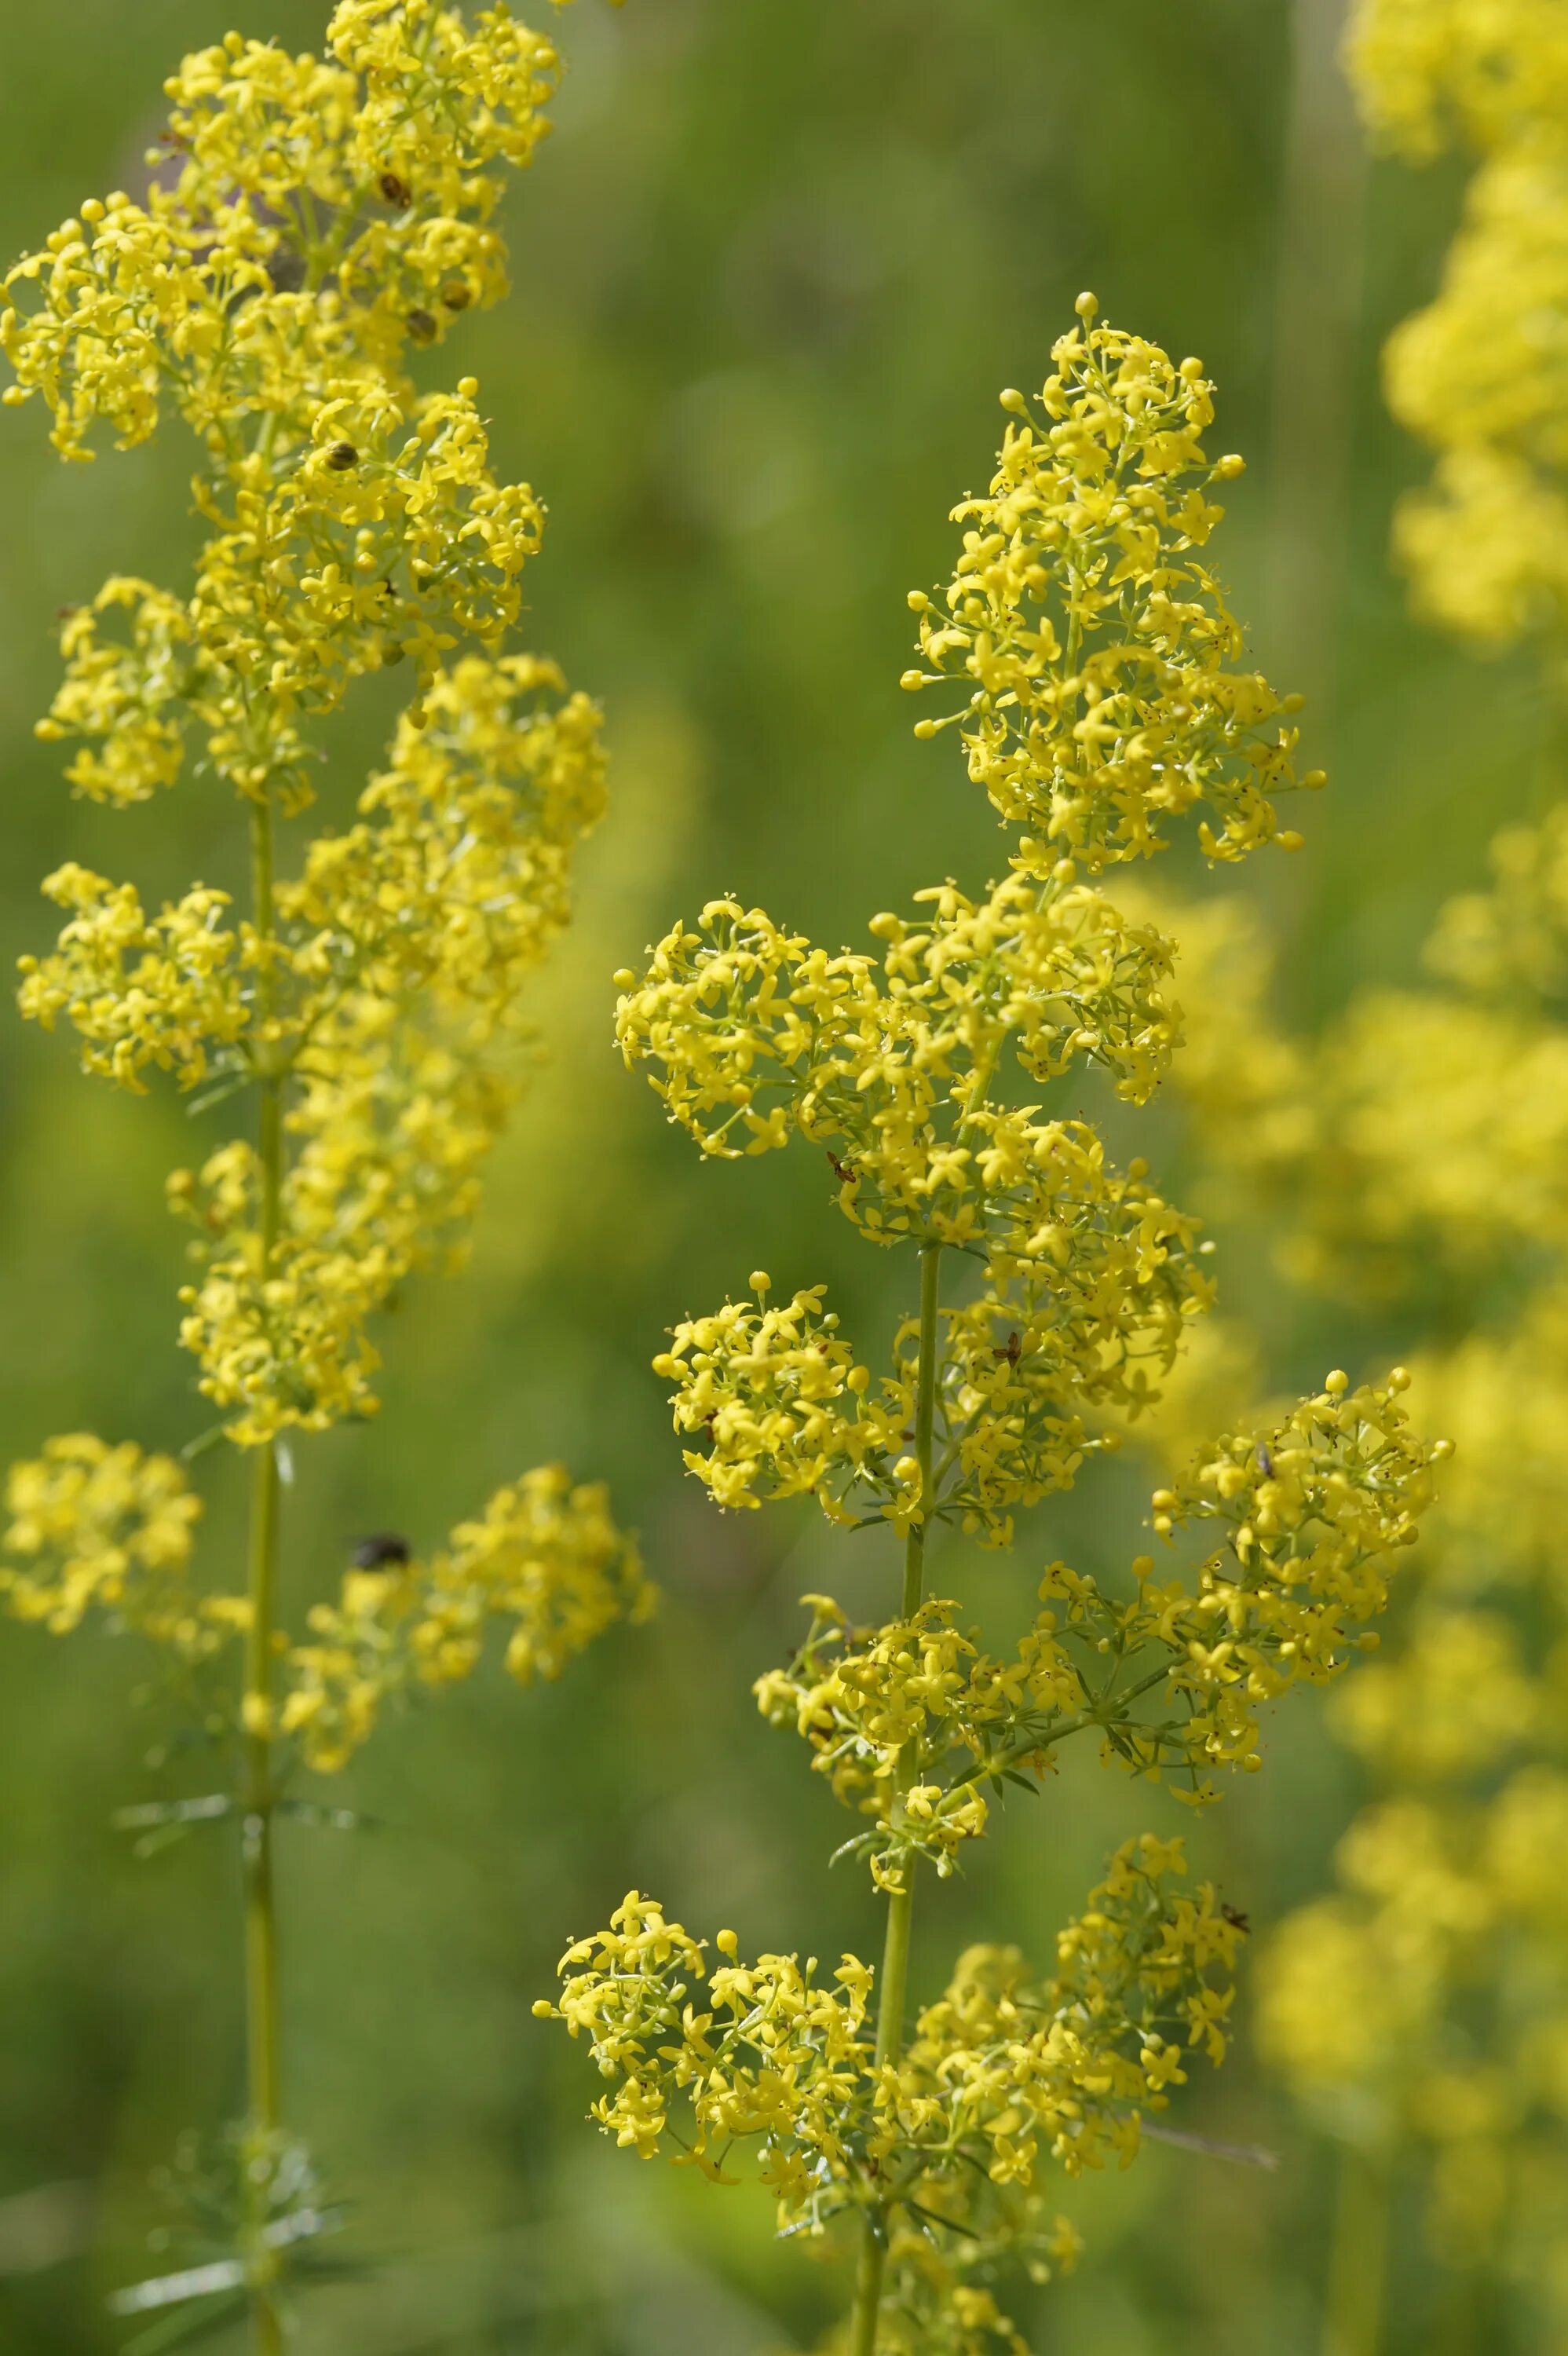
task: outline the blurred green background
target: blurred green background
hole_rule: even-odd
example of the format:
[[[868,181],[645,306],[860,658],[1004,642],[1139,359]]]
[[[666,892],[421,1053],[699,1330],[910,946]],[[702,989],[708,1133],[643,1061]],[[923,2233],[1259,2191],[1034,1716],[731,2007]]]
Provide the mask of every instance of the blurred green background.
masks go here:
[[[614,1635],[549,1691],[517,1694],[496,1671],[382,1731],[341,1789],[382,1825],[354,1839],[291,1826],[283,1869],[289,2114],[354,2211],[367,2282],[317,2295],[304,2351],[751,2356],[811,2343],[843,2286],[771,2238],[767,2201],[618,2155],[581,2122],[593,2088],[581,2051],[529,2018],[561,1949],[636,1883],[701,1927],[732,1922],[745,1944],[869,1952],[880,1933],[864,1879],[822,1868],[840,1832],[827,1792],[752,1709],[749,1682],[790,1644],[799,1590],[828,1582],[857,1605],[891,1593],[892,1541],[837,1542],[808,1509],[720,1518],[683,1474],[649,1360],[668,1323],[768,1267],[782,1288],[826,1278],[867,1350],[902,1310],[909,1270],[856,1243],[807,1155],[704,1167],[610,1048],[611,972],[701,897],[729,887],[834,943],[930,879],[985,880],[998,845],[950,751],[915,744],[897,684],[911,631],[903,593],[946,573],[952,499],[987,475],[1001,384],[1038,381],[1083,284],[1121,322],[1203,358],[1222,393],[1217,444],[1250,456],[1218,552],[1275,676],[1316,690],[1312,751],[1334,770],[1302,855],[1246,875],[1284,948],[1288,1012],[1315,1023],[1364,980],[1405,975],[1438,898],[1470,877],[1497,818],[1532,804],[1543,723],[1528,666],[1475,666],[1414,628],[1383,561],[1390,502],[1421,466],[1379,412],[1376,354],[1388,326],[1430,290],[1455,209],[1453,177],[1361,166],[1346,103],[1322,66],[1335,23],[1322,0],[636,0],[621,15],[585,0],[559,18],[571,66],[552,139],[509,203],[516,293],[449,355],[479,375],[504,469],[529,477],[553,510],[532,584],[534,640],[606,701],[615,765],[613,810],[583,862],[580,921],[537,992],[548,1062],[494,1171],[470,1274],[415,1290],[389,1327],[382,1418],[302,1450],[285,1570],[292,1618],[335,1578],[355,1532],[391,1525],[429,1544],[502,1480],[552,1454],[610,1484],[667,1596],[655,1628]],[[76,2356],[118,2345],[104,2294],[156,2264],[150,2179],[181,2135],[240,2109],[235,1859],[210,1833],[137,1863],[111,1812],[192,1774],[147,1765],[158,1725],[123,1646],[0,1625],[0,2347]],[[13,1018],[0,1022],[0,1458],[77,1427],[177,1448],[206,1419],[173,1337],[182,1240],[162,1208],[163,1173],[200,1149],[181,1105],[115,1096]],[[1061,2190],[1091,2244],[1083,2272],[1028,2311],[1041,2356],[1286,2356],[1316,2347],[1330,2179],[1323,2153],[1253,2068],[1244,2040],[1232,2067],[1184,2096],[1178,2123],[1282,2154],[1275,2174],[1151,2148],[1130,2177]],[[49,935],[37,879],[71,855],[163,894],[229,872],[235,813],[196,785],[122,819],[69,800],[30,726],[52,692],[54,613],[115,569],[176,577],[190,542],[180,437],[82,469],[58,466],[33,408],[0,430],[0,756],[5,787],[0,964]],[[19,252],[89,194],[137,177],[174,59],[227,29],[318,45],[324,0],[57,0],[0,10],[0,248]],[[917,1966],[931,1987],[968,1937],[1015,1937],[1038,1957],[1119,1838],[1179,1812],[1081,1758],[921,1912]],[[1356,1790],[1308,1696],[1272,1734],[1265,1772],[1193,1831],[1203,1862],[1261,1927],[1319,1883]],[[1288,1300],[1253,1226],[1222,1236],[1224,1302],[1260,1329],[1277,1380],[1300,1385],[1401,1345],[1351,1303]],[[1010,1563],[946,1556],[943,1583],[1015,1612],[1047,1554],[1125,1560],[1142,1494],[1131,1471],[1037,1514]],[[1180,1128],[1159,1108],[1115,1127],[1180,1188]],[[384,717],[369,701],[336,728],[342,777],[373,761]],[[208,1480],[214,1577],[238,1541],[238,1496],[219,1468]],[[1411,2351],[1433,2345],[1430,2295],[1413,2276],[1392,2303]]]

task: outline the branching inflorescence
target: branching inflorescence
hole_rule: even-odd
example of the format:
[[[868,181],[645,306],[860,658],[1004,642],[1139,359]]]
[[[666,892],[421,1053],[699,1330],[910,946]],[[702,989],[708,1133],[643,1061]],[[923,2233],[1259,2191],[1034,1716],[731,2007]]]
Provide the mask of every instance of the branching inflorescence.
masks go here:
[[[290,1432],[317,1432],[377,1408],[374,1320],[411,1272],[460,1260],[485,1160],[516,1093],[521,986],[569,918],[573,851],[604,801],[599,712],[549,660],[507,648],[544,514],[530,487],[496,478],[475,381],[420,392],[406,363],[506,291],[506,252],[494,220],[507,170],[531,161],[560,70],[553,45],[494,5],[472,18],[437,0],[340,0],[319,58],[230,37],[180,67],[146,195],[91,200],[6,275],[0,324],[14,405],[42,399],[62,458],[89,459],[100,428],[128,449],[177,416],[199,453],[192,497],[204,534],[187,590],[117,576],[64,623],[65,679],[39,735],[69,746],[76,793],[123,810],[193,775],[231,788],[250,840],[249,905],[202,884],[155,912],[133,886],[69,864],[44,885],[66,919],[53,951],[23,960],[23,1012],[77,1033],[84,1068],[133,1090],[167,1073],[198,1112],[248,1094],[256,1121],[169,1181],[170,1204],[194,1231],[181,1333],[224,1436],[254,1462],[250,1577],[243,1593],[211,1593],[190,1576],[198,1503],[176,1462],[73,1434],[11,1472],[3,1593],[13,1611],[64,1633],[95,1612],[164,1645],[184,1678],[238,1641],[244,1665],[228,1712],[242,1753],[241,1789],[172,1816],[232,1814],[244,1824],[251,2084],[232,2283],[251,2306],[261,2351],[280,2346],[283,2254],[309,2235],[273,2194],[298,2175],[280,2126],[272,1837],[290,1762],[341,1767],[391,1694],[465,1676],[498,1619],[517,1676],[548,1676],[650,1590],[600,1491],[553,1467],[524,1474],[422,1564],[400,1539],[368,1543],[336,1600],[311,1607],[308,1640],[291,1646],[275,1623],[279,1505]],[[388,757],[344,829],[324,828],[289,861],[285,828],[311,807],[320,769],[315,730],[359,680],[388,669],[410,684]]]
[[[1444,2313],[1467,2313],[1488,2345],[1514,2327],[1543,2343],[1562,2335],[1568,2311],[1562,2222],[1568,2196],[1568,1926],[1560,1867],[1568,1824],[1563,1708],[1568,1634],[1563,1430],[1568,1395],[1568,810],[1562,802],[1497,834],[1486,877],[1442,907],[1425,948],[1426,983],[1363,992],[1316,1041],[1289,1038],[1272,1021],[1263,939],[1232,907],[1163,911],[1179,935],[1189,1046],[1177,1070],[1218,1173],[1262,1201],[1289,1268],[1321,1291],[1425,1306],[1434,1330],[1411,1364],[1424,1410],[1456,1439],[1456,1465],[1407,1572],[1407,1612],[1381,1660],[1337,1696],[1329,1721],[1365,1770],[1370,1795],[1336,1849],[1335,1885],[1285,1919],[1259,1958],[1259,2036],[1264,2057],[1339,2147],[1343,2190],[1326,2292],[1327,2343],[1377,2356],[1393,2322],[1394,2240],[1406,2181],[1416,2185]],[[1396,330],[1386,359],[1391,407],[1437,455],[1433,481],[1401,507],[1395,542],[1422,608],[1462,642],[1482,650],[1533,642],[1547,673],[1546,708],[1562,698],[1568,469],[1568,18],[1553,0],[1359,0],[1347,61],[1370,126],[1417,162],[1456,142],[1479,159],[1435,301]]]
[[[1040,1612],[1013,1655],[993,1657],[955,1602],[927,1591],[927,1541],[943,1527],[1008,1547],[1018,1510],[1063,1490],[1153,1397],[1213,1294],[1197,1224],[1164,1199],[1141,1159],[1118,1171],[1089,1122],[1051,1115],[1036,1092],[1092,1063],[1131,1104],[1148,1098],[1181,1041],[1169,939],[1115,905],[1104,873],[1164,848],[1170,822],[1203,804],[1202,848],[1222,861],[1280,840],[1275,799],[1296,783],[1295,704],[1241,667],[1241,636],[1201,552],[1221,513],[1206,495],[1241,464],[1203,455],[1212,401],[1200,365],[1100,324],[1088,296],[1037,401],[1004,394],[1011,420],[989,493],[959,507],[963,550],[947,589],[912,596],[923,660],[903,683],[944,703],[916,734],[958,731],[971,773],[1016,838],[1007,877],[976,899],[948,883],[872,921],[873,951],[831,955],[730,899],[660,942],[645,976],[620,975],[619,1040],[706,1155],[763,1154],[800,1136],[830,1162],[839,1207],[867,1238],[918,1256],[920,1297],[875,1375],[816,1285],[777,1302],[763,1270],[745,1299],[680,1324],[659,1359],[691,1468],[723,1506],[812,1494],[837,1525],[891,1527],[905,1542],[901,1603],[883,1625],[861,1629],[823,1595],[795,1660],[758,1681],[763,1715],[805,1738],[814,1766],[866,1826],[849,1838],[889,1906],[880,1973],[850,1955],[826,1979],[791,1955],[741,1965],[734,1934],[720,1933],[716,1957],[640,1894],[564,1958],[559,2011],[610,2083],[595,2115],[645,2157],[665,2147],[727,2181],[733,2146],[752,2137],[786,2233],[855,2227],[860,2255],[848,2352],[1022,2348],[990,2286],[1004,2261],[1022,2257],[1038,2277],[1073,2254],[1072,2229],[1047,2217],[1046,2162],[1074,2170],[1136,2151],[1139,2114],[1164,2104],[1190,2050],[1222,2054],[1241,1920],[1206,1886],[1188,1893],[1180,1842],[1130,1841],[1039,1979],[1008,1947],[971,1950],[942,1998],[909,2013],[910,1911],[922,1862],[950,1874],[1009,1784],[1039,1789],[1072,1736],[1092,1732],[1106,1756],[1200,1803],[1227,1765],[1257,1766],[1260,1713],[1293,1684],[1331,1678],[1379,1612],[1443,1451],[1413,1437],[1399,1402],[1404,1376],[1354,1389],[1337,1373],[1317,1397],[1206,1448],[1151,1507],[1157,1548],[1108,1588],[1058,1562],[1040,1582]]]

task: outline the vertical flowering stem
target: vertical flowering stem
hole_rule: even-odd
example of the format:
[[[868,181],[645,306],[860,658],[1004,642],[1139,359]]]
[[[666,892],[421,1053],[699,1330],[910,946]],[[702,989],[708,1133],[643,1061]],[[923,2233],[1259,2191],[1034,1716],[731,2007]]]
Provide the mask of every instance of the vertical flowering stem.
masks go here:
[[[934,1238],[922,1245],[920,1330],[914,1450],[920,1469],[920,1517],[911,1524],[906,1538],[901,1615],[908,1620],[918,1611],[923,1597],[925,1536],[932,1498],[934,1413],[937,1380],[939,1284],[943,1244]],[[879,2084],[884,2069],[897,2065],[901,2056],[912,1912],[914,1863],[905,1860],[901,1888],[891,1895],[881,1973],[874,2069]],[[869,2209],[864,2217],[849,2345],[851,2356],[875,2356],[878,2320],[886,2256],[886,2210]],[[892,1821],[897,1822],[902,1796],[918,1774],[917,1739],[910,1739],[900,1756]]]
[[[280,1483],[275,1441],[269,1440],[255,1451],[248,1565],[250,1612],[246,1644],[243,1718],[245,1745],[244,1887],[248,2126],[244,2155],[246,2200],[250,2205],[251,2312],[257,2356],[282,2356],[282,2330],[264,2240],[272,2139],[279,2127],[279,2002],[273,1847],[272,1671],[275,1614]],[[273,983],[268,951],[274,937],[272,809],[269,800],[257,800],[251,810],[252,916],[261,952],[257,979],[261,1280],[266,1284],[279,1236],[283,1162],[282,1073],[272,1066],[276,1045],[269,1036]]]
[[[1327,2297],[1322,2356],[1378,2356],[1382,2346],[1391,2187],[1391,2159],[1388,2151],[1346,2142],[1342,2147],[1338,2199]]]

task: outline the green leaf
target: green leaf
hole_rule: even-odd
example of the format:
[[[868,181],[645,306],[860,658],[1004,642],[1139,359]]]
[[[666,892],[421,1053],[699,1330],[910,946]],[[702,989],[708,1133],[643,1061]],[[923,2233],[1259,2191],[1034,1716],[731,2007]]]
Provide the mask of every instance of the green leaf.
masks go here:
[[[187,1118],[194,1118],[225,1101],[251,1083],[253,1076],[248,1068],[227,1076],[189,1100],[187,1106]]]
[[[329,1806],[305,1800],[291,1798],[278,1804],[276,1813],[318,1828],[346,1833],[385,1830],[385,1820],[346,1808]]]
[[[226,1427],[220,1423],[210,1426],[181,1448],[179,1454],[181,1462],[188,1463],[197,1460],[224,1440],[227,1436]]]
[[[117,1829],[133,1829],[174,1824],[216,1820],[231,1812],[236,1804],[231,1794],[219,1793],[165,1802],[138,1804],[115,1810],[112,1821]]]
[[[190,2303],[161,2317],[123,2343],[122,2356],[163,2356],[163,2351],[192,2344],[227,2326],[243,2309],[246,2295],[242,2290],[211,2294],[206,2300]]]

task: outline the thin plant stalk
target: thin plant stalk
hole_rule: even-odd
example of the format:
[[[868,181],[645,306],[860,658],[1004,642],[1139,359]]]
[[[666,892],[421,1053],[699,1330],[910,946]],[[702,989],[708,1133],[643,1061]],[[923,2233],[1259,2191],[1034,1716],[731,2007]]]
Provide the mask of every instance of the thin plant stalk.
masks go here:
[[[269,1441],[255,1453],[251,1510],[243,1719],[245,1754],[244,1888],[248,2121],[245,2196],[251,2209],[250,2296],[256,2356],[281,2356],[283,2335],[264,2231],[272,2141],[280,2126],[280,2024],[277,1919],[273,1848],[274,1803],[272,1722],[272,1665],[276,1610],[280,1479],[276,1446]],[[267,1281],[280,1233],[283,1166],[283,1073],[270,1064],[274,1046],[266,1037],[272,990],[267,947],[274,937],[272,812],[270,800],[257,801],[251,814],[252,915],[262,952],[257,983],[261,1055],[258,1148],[261,1196],[261,1280]]]
[[[911,1525],[906,1539],[902,1605],[903,1618],[911,1620],[923,1601],[926,1519],[932,1494],[942,1243],[932,1239],[922,1246],[919,1353],[915,1422],[915,1454],[920,1469],[921,1516]],[[912,1858],[903,1866],[901,1887],[891,1895],[881,1971],[875,2060],[879,2078],[884,2067],[896,2066],[901,2057],[912,1913],[914,1864]],[[867,2210],[863,2223],[850,2340],[851,2356],[874,2356],[887,2245],[885,2208]],[[899,1794],[908,1791],[917,1771],[917,1742],[912,1739],[900,1756],[896,1779]]]
[[[1346,2141],[1341,2149],[1337,2203],[1326,2300],[1323,2356],[1381,2356],[1386,2300],[1392,2175],[1391,2156],[1384,2150]]]
[[[1356,433],[1356,366],[1363,305],[1368,169],[1365,147],[1340,67],[1347,0],[1295,0],[1290,12],[1291,70],[1279,220],[1273,359],[1273,444],[1271,474],[1272,627],[1326,726],[1333,723],[1339,660]]]

